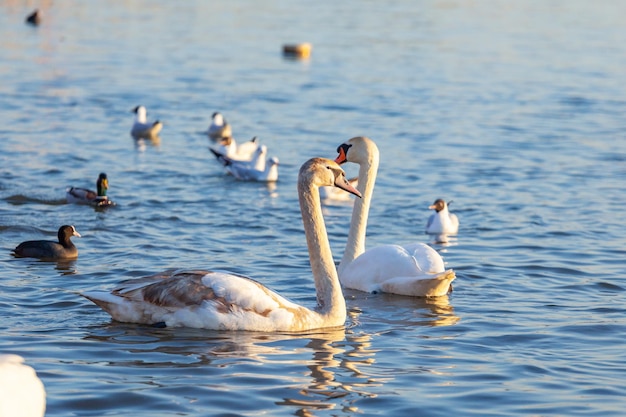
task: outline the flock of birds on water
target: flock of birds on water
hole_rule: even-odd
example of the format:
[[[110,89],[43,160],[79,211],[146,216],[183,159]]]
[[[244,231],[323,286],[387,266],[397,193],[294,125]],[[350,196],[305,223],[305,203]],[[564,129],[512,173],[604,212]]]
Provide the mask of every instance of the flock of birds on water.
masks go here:
[[[371,199],[379,165],[379,151],[374,141],[360,135],[340,144],[335,159],[311,158],[300,167],[297,182],[298,194],[311,268],[317,294],[317,305],[311,309],[291,301],[251,278],[224,271],[200,270],[169,270],[145,277],[123,281],[110,291],[94,290],[80,294],[107,312],[116,321],[163,327],[188,327],[218,330],[239,330],[269,332],[298,332],[316,329],[345,326],[347,315],[342,287],[376,294],[380,292],[419,297],[437,297],[447,295],[452,289],[455,271],[446,269],[441,255],[429,245],[419,242],[407,245],[387,244],[365,250],[366,229]],[[278,180],[278,157],[267,157],[268,149],[255,138],[238,144],[233,137],[231,127],[221,113],[215,112],[207,132],[211,145],[210,150],[228,174],[240,180],[270,182]],[[25,365],[22,356],[13,354],[0,355],[0,416],[43,416],[45,412],[45,388],[32,367]],[[13,256],[55,261],[76,259],[79,253],[71,238],[81,236],[73,225],[62,225],[58,231],[58,241],[37,240],[21,242],[13,251]],[[354,199],[352,217],[343,256],[337,267],[334,261],[322,213],[323,200],[345,200]],[[425,232],[439,236],[439,240],[458,234],[459,222],[457,216],[449,211],[447,202],[438,198],[430,207],[434,212],[427,221]],[[116,205],[107,195],[108,181],[106,173],[100,173],[96,182],[96,190],[70,186],[66,191],[67,203],[106,207]],[[148,122],[146,107],[137,105],[131,135],[138,140],[157,138],[164,125],[160,121]],[[353,163],[359,166],[358,177],[348,180],[340,164]],[[29,24],[39,24],[41,14],[37,11],[27,18]]]
[[[188,327],[218,330],[239,330],[269,332],[298,332],[346,325],[347,312],[342,287],[372,293],[382,292],[417,297],[437,297],[447,295],[452,289],[455,272],[446,268],[442,256],[429,245],[419,242],[407,245],[387,244],[365,250],[366,230],[371,200],[379,164],[379,149],[372,139],[360,135],[338,145],[336,159],[311,158],[300,167],[297,184],[299,201],[317,298],[317,306],[309,308],[291,301],[251,278],[225,271],[199,270],[169,270],[145,277],[123,281],[110,291],[97,290],[85,291],[81,295],[105,310],[116,321],[160,327]],[[277,181],[277,157],[267,158],[267,147],[260,144],[257,138],[238,144],[233,137],[231,127],[221,113],[216,112],[206,133],[211,144],[209,148],[228,174],[245,181]],[[81,236],[73,225],[62,225],[58,231],[58,241],[36,240],[21,242],[13,251],[14,257],[28,257],[52,261],[76,259],[79,251],[70,238]],[[352,199],[353,209],[345,250],[338,266],[334,261],[322,213],[322,204],[329,199]],[[108,176],[100,172],[96,182],[96,191],[78,187],[66,188],[67,203],[88,205],[100,208],[116,205],[108,196]],[[19,355],[0,355],[0,416],[5,396],[4,385],[13,385],[11,371],[21,378],[33,378],[33,389],[39,389],[41,382]],[[425,232],[443,238],[458,234],[458,217],[449,211],[446,201],[438,199],[428,208],[434,210],[425,227]],[[163,128],[160,121],[147,122],[145,106],[138,106],[133,110],[136,115],[130,134],[138,140],[155,138]],[[340,164],[355,163],[359,168],[357,178],[347,179]]]

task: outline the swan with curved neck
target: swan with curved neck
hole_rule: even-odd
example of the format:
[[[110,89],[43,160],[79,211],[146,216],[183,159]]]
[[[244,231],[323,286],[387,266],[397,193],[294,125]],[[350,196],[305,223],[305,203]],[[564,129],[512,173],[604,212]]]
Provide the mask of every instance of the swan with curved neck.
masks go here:
[[[428,297],[446,295],[450,290],[450,284],[456,277],[452,270],[445,271],[443,259],[434,249],[424,243],[415,243],[407,245],[385,245],[365,250],[366,230],[371,200],[379,164],[379,152],[375,143],[367,137],[354,137],[338,147],[339,155],[335,161],[339,163],[350,162],[359,164],[358,188],[363,197],[354,203],[350,229],[344,254],[338,268],[339,279],[344,287],[369,292],[384,292],[404,295]]]
[[[292,302],[254,280],[243,276],[223,271],[193,270],[168,271],[147,277],[126,281],[111,292],[93,291],[81,294],[109,313],[117,321],[173,327],[191,327],[222,330],[275,331],[301,331],[321,328],[343,326],[346,319],[346,306],[335,267],[323,218],[318,188],[322,186],[334,185],[360,196],[359,192],[349,185],[341,168],[334,161],[320,158],[312,158],[301,167],[298,179],[298,191],[302,217],[317,297],[317,308],[310,309]]]

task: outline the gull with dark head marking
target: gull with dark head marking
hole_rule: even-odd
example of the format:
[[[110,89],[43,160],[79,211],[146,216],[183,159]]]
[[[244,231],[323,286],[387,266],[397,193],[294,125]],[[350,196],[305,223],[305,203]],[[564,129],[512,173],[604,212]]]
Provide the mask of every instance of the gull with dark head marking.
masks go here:
[[[155,137],[159,134],[162,129],[163,125],[159,120],[152,122],[147,122],[147,111],[145,107],[141,105],[138,105],[131,111],[135,113],[135,119],[133,125],[131,129],[131,134],[134,138],[138,139],[142,138],[147,139],[151,139]]]
[[[232,132],[230,124],[226,120],[220,112],[214,112],[212,116],[212,121],[208,129],[207,133],[210,139],[216,141],[222,138],[228,137],[232,137]]]
[[[448,206],[452,201],[446,203],[446,201],[442,199],[438,199],[432,204],[428,208],[436,211],[429,217],[425,230],[427,234],[450,235],[455,235],[458,233],[459,223],[458,217],[453,213],[449,212]]]

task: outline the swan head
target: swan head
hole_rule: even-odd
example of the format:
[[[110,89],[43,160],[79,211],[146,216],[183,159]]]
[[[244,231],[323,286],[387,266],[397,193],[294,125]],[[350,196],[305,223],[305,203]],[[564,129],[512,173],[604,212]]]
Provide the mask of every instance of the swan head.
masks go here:
[[[433,204],[428,207],[428,208],[437,211],[435,212],[439,212],[445,209],[447,209],[447,203],[442,199],[437,199]]]
[[[338,163],[329,159],[321,158],[312,158],[303,164],[300,170],[298,183],[299,187],[307,185],[312,185],[316,187],[329,186],[335,186],[361,198],[361,193],[349,183],[345,176],[345,172],[341,168]]]
[[[269,157],[268,161],[270,165],[279,165],[279,159],[276,157],[274,156],[270,158]]]
[[[378,149],[376,144],[370,138],[363,136],[360,136],[352,138],[340,145],[337,149],[338,154],[339,154],[335,160],[338,164],[342,164],[346,162],[351,162],[359,164],[365,163],[369,163],[371,164],[374,158],[378,159]]]

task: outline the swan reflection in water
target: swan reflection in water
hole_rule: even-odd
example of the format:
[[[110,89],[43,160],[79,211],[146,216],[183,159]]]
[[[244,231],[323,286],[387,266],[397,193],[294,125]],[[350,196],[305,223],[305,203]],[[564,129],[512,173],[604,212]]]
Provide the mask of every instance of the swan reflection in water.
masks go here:
[[[383,350],[392,342],[387,334],[405,331],[412,332],[416,326],[447,326],[459,321],[447,296],[429,300],[389,294],[367,294],[356,290],[346,293],[349,309],[349,325],[345,328],[315,331],[300,334],[209,331],[183,328],[163,329],[113,322],[88,328],[85,339],[91,342],[86,350],[88,358],[77,356],[99,380],[114,382],[123,374],[126,382],[118,389],[150,397],[158,395],[166,402],[175,403],[181,412],[202,411],[211,414],[266,410],[269,414],[276,406],[289,408],[288,413],[303,416],[314,415],[320,410],[334,410],[359,414],[359,401],[377,397],[399,372],[434,371],[416,364],[407,369],[388,369],[389,352]],[[102,392],[102,401],[107,400],[113,394]],[[242,402],[241,393],[247,397]]]

